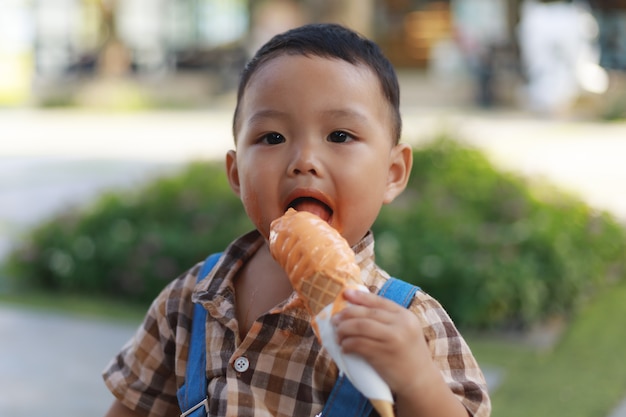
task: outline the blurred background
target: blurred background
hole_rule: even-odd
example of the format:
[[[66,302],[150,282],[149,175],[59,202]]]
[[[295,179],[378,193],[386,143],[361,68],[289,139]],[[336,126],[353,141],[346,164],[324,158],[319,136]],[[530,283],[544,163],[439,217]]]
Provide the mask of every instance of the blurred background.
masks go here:
[[[564,111],[587,93],[602,94],[620,89],[626,64],[626,10],[623,2],[618,0],[568,1],[474,0],[429,1],[425,0],[275,0],[271,1],[219,0],[40,0],[4,0],[0,6],[0,104],[7,107],[28,105],[46,108],[78,106],[186,107],[211,104],[217,95],[230,91],[236,83],[239,69],[257,48],[273,34],[306,22],[334,21],[346,24],[378,42],[398,69],[419,73],[427,73],[447,83],[452,79],[462,79],[471,84],[473,104],[484,106],[515,106],[546,114]],[[603,108],[596,111],[607,113],[620,110]]]
[[[398,69],[405,140],[414,145],[420,170],[400,207],[412,205],[414,217],[397,212],[382,218],[376,247],[399,268],[398,277],[417,276],[446,306],[466,333],[494,391],[495,416],[550,415],[625,417],[626,413],[626,362],[623,354],[626,289],[626,73],[626,1],[452,0],[0,0],[0,263],[0,415],[30,416],[44,409],[51,416],[103,415],[112,399],[99,377],[102,369],[134,331],[150,299],[169,280],[250,227],[221,176],[223,154],[233,146],[230,127],[239,72],[258,47],[275,34],[308,22],[340,22],[375,40]],[[445,143],[449,140],[480,152],[460,150]],[[420,194],[433,201],[433,207],[425,207]]]

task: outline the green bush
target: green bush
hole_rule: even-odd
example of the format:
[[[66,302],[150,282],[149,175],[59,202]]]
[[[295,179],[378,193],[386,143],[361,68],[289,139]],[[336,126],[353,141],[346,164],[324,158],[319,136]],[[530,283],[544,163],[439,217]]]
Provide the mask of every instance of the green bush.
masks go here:
[[[7,268],[16,283],[36,288],[122,296],[139,301],[149,301],[172,279],[212,252],[221,251],[238,234],[246,232],[252,227],[242,208],[239,200],[229,188],[223,167],[217,164],[195,162],[178,175],[157,180],[134,192],[113,192],[103,195],[93,206],[81,211],[73,210],[56,217],[34,229],[24,245],[10,254]]]
[[[514,175],[497,171],[479,151],[464,147],[451,140],[441,139],[414,153],[414,166],[408,189],[394,205],[385,207],[374,228],[377,239],[378,262],[391,273],[419,285],[442,303],[458,324],[473,327],[500,326],[526,326],[553,315],[566,315],[574,310],[600,286],[624,277],[626,270],[626,231],[607,214],[594,211],[582,202],[546,187],[531,186]]]
[[[550,190],[540,198],[536,188],[509,174],[497,172],[481,153],[442,138],[414,152],[414,166],[408,190],[392,205],[385,207],[374,227],[378,262],[392,274],[417,284],[440,300],[458,324],[467,327],[504,326],[525,326],[554,314],[566,314],[574,310],[599,287],[613,280],[622,279],[625,273],[626,234],[621,226],[607,215],[592,210],[583,203]],[[23,245],[10,255],[8,263],[10,274],[18,282],[32,287],[70,292],[121,295],[133,300],[149,301],[173,278],[210,253],[224,249],[229,242],[252,227],[239,202],[230,189],[221,165],[206,163],[192,163],[180,174],[159,180],[136,192],[108,193],[86,210],[69,212],[51,219],[33,230]]]

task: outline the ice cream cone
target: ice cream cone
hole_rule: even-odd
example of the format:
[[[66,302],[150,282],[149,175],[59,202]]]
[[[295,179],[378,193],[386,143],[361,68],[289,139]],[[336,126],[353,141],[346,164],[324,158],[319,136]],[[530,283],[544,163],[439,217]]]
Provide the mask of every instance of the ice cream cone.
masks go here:
[[[388,386],[370,365],[359,356],[343,353],[337,344],[335,330],[330,321],[330,317],[345,307],[347,303],[342,294],[348,288],[360,288],[367,291],[360,278],[360,269],[356,263],[354,253],[345,239],[334,229],[319,217],[307,212],[300,212],[290,209],[284,216],[272,222],[270,234],[270,252],[287,274],[295,290],[312,317],[312,325],[316,335],[334,360],[341,372],[346,374],[352,383],[364,396],[368,398],[381,417],[393,417],[393,399]]]
[[[375,409],[381,417],[394,417],[393,403],[383,400],[369,399]]]
[[[308,306],[307,307],[314,316],[320,312],[328,305],[333,303],[344,287],[344,282],[338,279],[333,278],[320,273],[316,273],[308,279],[302,280],[298,292]]]
[[[283,216],[272,223],[270,235],[270,250],[273,256],[285,270],[294,288],[313,317],[329,304],[333,303],[346,287],[361,284],[360,270],[355,261],[354,253],[345,239],[334,229],[324,221],[315,215],[305,212],[298,212],[291,209]]]

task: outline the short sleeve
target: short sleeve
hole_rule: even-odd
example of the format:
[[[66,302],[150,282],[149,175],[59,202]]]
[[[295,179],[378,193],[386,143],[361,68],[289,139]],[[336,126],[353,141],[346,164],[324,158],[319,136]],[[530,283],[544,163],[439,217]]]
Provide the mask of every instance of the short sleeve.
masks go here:
[[[187,340],[189,336],[190,315],[192,310],[191,293],[195,284],[195,275],[187,274],[170,283],[153,302],[134,336],[129,340],[107,366],[103,372],[103,377],[106,385],[116,398],[129,408],[149,416],[162,417],[180,414],[176,395],[177,387],[181,382],[180,375],[184,375],[187,352]]]
[[[413,302],[409,308],[415,313],[422,324],[424,333],[434,362],[439,368],[446,383],[472,416],[481,417],[488,417],[491,413],[491,404],[484,376],[469,347],[440,303],[422,291],[418,291]]]

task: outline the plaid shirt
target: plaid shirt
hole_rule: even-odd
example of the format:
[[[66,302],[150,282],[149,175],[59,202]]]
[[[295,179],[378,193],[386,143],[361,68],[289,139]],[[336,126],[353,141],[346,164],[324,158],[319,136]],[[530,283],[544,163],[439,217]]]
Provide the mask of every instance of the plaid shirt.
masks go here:
[[[202,303],[209,313],[206,328],[209,416],[313,416],[320,413],[337,377],[338,371],[327,352],[323,350],[312,331],[308,313],[302,308],[284,308],[296,294],[258,318],[244,339],[240,340],[235,313],[234,279],[242,266],[265,241],[257,232],[251,232],[232,243],[208,277],[196,285],[196,277],[201,268],[199,264],[169,284],[154,301],[138,331],[102,373],[107,386],[117,398],[129,408],[146,412],[150,416],[180,415],[175,391],[184,381],[193,307],[192,300]],[[489,416],[491,407],[484,378],[470,350],[439,303],[423,292],[418,291],[410,307],[420,320],[434,360],[450,388],[473,416]],[[374,292],[380,289],[389,276],[374,264],[374,236],[370,233],[354,248],[364,283]],[[242,357],[246,366],[236,367],[235,362]]]

